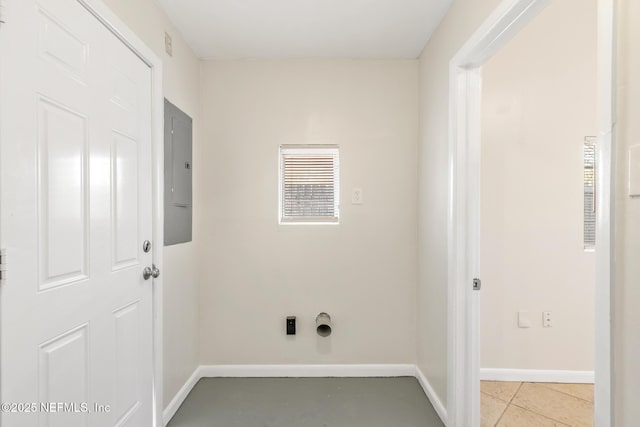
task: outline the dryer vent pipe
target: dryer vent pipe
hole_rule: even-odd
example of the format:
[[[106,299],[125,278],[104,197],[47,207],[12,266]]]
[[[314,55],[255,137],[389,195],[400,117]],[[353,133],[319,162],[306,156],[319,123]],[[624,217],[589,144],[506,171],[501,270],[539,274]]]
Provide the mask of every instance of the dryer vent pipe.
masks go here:
[[[330,316],[326,313],[322,312],[316,318],[316,322],[317,332],[319,336],[323,337],[327,337],[331,335],[332,331],[331,320]]]

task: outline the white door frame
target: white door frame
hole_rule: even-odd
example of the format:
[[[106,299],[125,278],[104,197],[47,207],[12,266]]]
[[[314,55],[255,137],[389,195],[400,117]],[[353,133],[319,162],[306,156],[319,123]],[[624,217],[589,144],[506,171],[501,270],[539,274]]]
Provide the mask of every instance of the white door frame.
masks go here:
[[[450,62],[449,129],[448,288],[448,325],[447,426],[452,427],[474,427],[480,425],[479,356],[479,295],[472,290],[472,279],[479,276],[480,145],[481,141],[481,66],[553,0],[504,0],[494,12],[468,40]],[[599,427],[612,427],[612,329],[611,287],[613,283],[613,207],[614,163],[612,131],[613,123],[613,43],[614,37],[613,0],[599,0],[599,106],[598,183],[596,270],[596,310],[595,425]]]
[[[161,60],[133,31],[100,0],[76,0],[93,15],[123,43],[130,49],[151,69],[151,110],[152,175],[153,200],[152,215],[153,263],[164,272],[163,244],[164,196],[163,190],[164,184],[164,124],[163,69]],[[148,391],[153,393],[153,427],[165,426],[162,415],[163,405],[163,337],[162,330],[163,308],[163,274],[153,280],[153,362],[153,390]]]
[[[616,68],[615,57],[616,9],[614,0],[598,0],[598,121],[597,162],[600,166],[597,176],[596,189],[598,196],[596,214],[597,225],[596,234],[595,337],[596,346],[595,361],[595,387],[594,426],[599,427],[611,427],[615,426],[614,407],[614,387],[615,383],[614,366],[614,326],[613,322],[614,308],[613,290],[615,283],[614,271],[615,233],[615,174],[616,142],[614,138],[615,112],[616,95],[615,90],[615,80]]]

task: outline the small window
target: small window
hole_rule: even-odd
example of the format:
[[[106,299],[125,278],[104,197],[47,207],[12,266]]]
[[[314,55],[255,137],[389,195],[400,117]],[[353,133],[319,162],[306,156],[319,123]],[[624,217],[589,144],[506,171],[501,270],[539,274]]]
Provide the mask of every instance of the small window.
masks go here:
[[[338,223],[339,219],[339,151],[336,145],[281,145],[280,150],[280,187],[279,216],[281,224],[290,223]]]
[[[586,137],[583,149],[583,170],[584,192],[584,249],[595,249],[596,237],[596,137]]]

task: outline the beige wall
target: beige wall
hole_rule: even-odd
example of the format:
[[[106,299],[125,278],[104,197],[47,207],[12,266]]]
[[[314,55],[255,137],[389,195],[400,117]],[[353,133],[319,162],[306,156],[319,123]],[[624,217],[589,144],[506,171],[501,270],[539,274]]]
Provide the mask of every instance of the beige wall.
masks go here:
[[[425,48],[420,58],[420,99],[421,103],[419,157],[419,271],[417,301],[418,338],[417,343],[418,365],[430,382],[441,401],[446,405],[447,373],[447,251],[448,161],[448,80],[449,62],[469,37],[499,4],[499,0],[466,1],[455,0],[443,21]]]
[[[202,364],[411,363],[415,358],[415,304],[417,225],[416,189],[418,109],[418,61],[311,60],[307,61],[250,61],[204,62],[202,72],[203,136],[208,142],[201,154],[208,161],[201,181],[207,185],[200,208],[208,220],[203,229],[203,279],[200,303]],[[341,216],[339,225],[278,225],[278,146],[293,143],[335,143],[340,145],[341,177]],[[313,320],[320,311],[327,311],[334,320],[333,334],[328,340],[317,337]],[[298,315],[298,336],[288,338],[283,331],[286,315]],[[363,188],[364,205],[351,205],[351,188]]]
[[[123,21],[163,60],[164,96],[188,114],[194,119],[194,171],[196,175],[194,182],[194,222],[196,229],[192,235],[197,238],[199,181],[197,176],[199,169],[198,154],[200,150],[199,125],[199,61],[182,39],[165,15],[153,0],[103,0]],[[164,320],[163,324],[164,332],[164,407],[171,400],[193,372],[198,364],[198,292],[196,272],[197,268],[195,246],[197,239],[193,242],[164,248]],[[173,58],[164,53],[164,31],[169,32],[173,38]]]
[[[640,349],[640,271],[640,199],[628,197],[628,148],[640,144],[640,26],[640,3],[636,0],[617,0],[618,31],[617,74],[617,126],[615,135],[618,153],[617,159],[616,228],[615,234],[616,244],[616,273],[614,305],[615,315],[614,319],[615,329],[614,339],[615,347],[615,391],[616,405],[615,410],[616,426],[630,426],[637,425],[640,418],[640,406],[637,401],[640,393]]]
[[[481,181],[481,275],[483,282],[481,297],[481,368],[565,370],[594,370],[594,327],[595,254],[583,250],[583,166],[582,159],[584,136],[597,136],[597,0],[565,0],[552,3],[483,67]],[[528,311],[532,322],[531,329],[517,328],[518,310]],[[552,311],[553,327],[542,328],[542,311]]]

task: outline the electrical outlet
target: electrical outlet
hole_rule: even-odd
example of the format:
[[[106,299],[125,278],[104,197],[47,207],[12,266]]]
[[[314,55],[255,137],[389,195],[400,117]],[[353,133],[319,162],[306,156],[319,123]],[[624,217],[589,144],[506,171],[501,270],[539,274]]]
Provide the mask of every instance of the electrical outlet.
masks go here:
[[[543,326],[544,328],[548,328],[552,327],[552,315],[550,311],[547,311],[543,312]]]
[[[296,335],[296,317],[294,316],[287,316],[286,321],[286,334],[289,335]]]
[[[357,204],[355,205],[363,204],[363,192],[361,188],[353,188],[352,193],[352,204]]]

